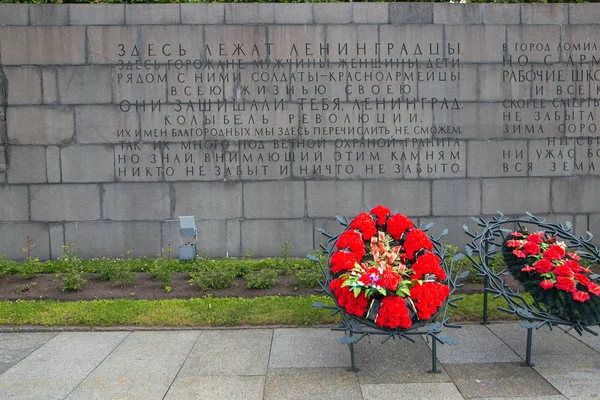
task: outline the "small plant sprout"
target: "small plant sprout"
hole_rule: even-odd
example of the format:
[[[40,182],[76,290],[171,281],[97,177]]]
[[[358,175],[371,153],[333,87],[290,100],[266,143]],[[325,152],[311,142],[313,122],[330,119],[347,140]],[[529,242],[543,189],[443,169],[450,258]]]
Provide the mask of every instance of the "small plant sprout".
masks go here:
[[[287,259],[291,254],[293,249],[291,243],[286,238],[284,241],[279,247],[282,258]]]

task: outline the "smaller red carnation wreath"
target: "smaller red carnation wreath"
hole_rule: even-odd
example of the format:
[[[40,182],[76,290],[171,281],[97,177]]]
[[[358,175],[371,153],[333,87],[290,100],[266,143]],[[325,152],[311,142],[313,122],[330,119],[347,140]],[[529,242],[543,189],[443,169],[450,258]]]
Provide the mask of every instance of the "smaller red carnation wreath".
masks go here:
[[[334,279],[330,283],[330,288],[339,305],[350,315],[366,318],[380,327],[394,329],[409,329],[415,321],[425,321],[434,316],[446,300],[450,292],[449,286],[443,283],[447,278],[438,256],[432,252],[434,246],[425,232],[417,228],[409,218],[399,213],[392,214],[388,208],[379,205],[368,213],[362,212],[351,221],[347,230],[340,234],[335,245],[337,250],[330,255],[329,264]]]

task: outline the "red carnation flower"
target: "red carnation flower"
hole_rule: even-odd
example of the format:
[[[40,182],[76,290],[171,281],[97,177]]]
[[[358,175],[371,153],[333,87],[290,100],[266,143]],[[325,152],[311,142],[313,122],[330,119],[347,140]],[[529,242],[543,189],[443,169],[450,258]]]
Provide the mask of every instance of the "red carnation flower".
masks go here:
[[[581,260],[581,257],[577,254],[573,252],[569,252],[567,255],[573,260],[577,261]]]
[[[533,267],[528,265],[524,267],[520,270],[523,272],[532,272],[537,270]]]
[[[522,232],[515,231],[510,234],[514,237],[522,237],[524,236]]]
[[[552,262],[546,259],[541,259],[536,262],[533,265],[539,274],[547,273],[551,271],[554,266]]]
[[[540,285],[544,290],[548,290],[552,288],[554,285],[551,280],[545,279],[540,283]]]
[[[338,251],[333,253],[330,259],[331,271],[335,273],[343,271],[349,271],[353,269],[355,264],[357,261],[353,253],[344,251]]]
[[[582,302],[582,303],[590,299],[590,297],[588,293],[580,291],[577,291],[572,294],[574,300],[577,301]]]
[[[395,240],[399,240],[402,235],[407,230],[414,227],[413,222],[407,217],[403,215],[398,213],[391,216],[387,222],[387,230],[390,234]]]
[[[406,256],[411,261],[414,257],[415,253],[422,249],[429,250],[433,250],[433,245],[431,241],[428,237],[425,232],[419,229],[412,229],[406,235],[404,245]]]
[[[571,279],[567,277],[559,276],[558,275],[557,280],[555,286],[557,289],[566,291],[572,293],[576,291],[576,286],[574,280]]]
[[[345,230],[339,237],[336,243],[336,247],[339,249],[349,248],[356,258],[357,260],[361,260],[366,253],[364,247],[364,243],[360,234],[353,230]]]
[[[445,285],[435,282],[425,282],[422,284],[415,284],[410,290],[410,297],[413,301],[417,310],[417,317],[422,320],[427,320],[431,318],[449,295],[449,288]]]
[[[365,314],[368,304],[369,300],[366,295],[361,293],[356,297],[351,291],[346,302],[345,308],[348,313],[359,317]]]
[[[388,216],[390,214],[390,210],[388,208],[381,205],[379,205],[369,211],[369,212],[377,217],[377,226],[381,226],[385,224]]]
[[[563,258],[565,254],[565,250],[560,246],[555,244],[552,244],[547,250],[543,252],[543,257],[552,261],[556,261],[561,259]]]
[[[359,229],[362,234],[363,240],[370,240],[377,232],[376,225],[375,227],[375,222],[371,216],[365,212],[361,212],[350,224],[349,227],[352,229]]]
[[[542,235],[543,237],[543,232],[540,232],[531,234],[527,237],[527,241],[538,245],[542,243],[543,242]]]
[[[424,275],[428,274],[432,274],[436,276],[439,280],[446,280],[446,275],[440,264],[440,258],[433,253],[428,251],[418,257],[416,262],[412,266],[414,273],[411,277],[411,280],[417,280],[422,279]]]
[[[536,255],[540,253],[541,249],[539,245],[533,242],[526,242],[523,246],[523,251],[528,255]]]
[[[399,328],[408,329],[412,325],[412,321],[410,317],[409,311],[404,302],[404,298],[397,296],[388,296],[383,298],[375,322],[378,326],[394,329]]]
[[[383,286],[387,289],[392,291],[396,291],[400,282],[402,281],[402,278],[395,272],[392,271],[384,273],[383,278],[383,282],[384,280]]]

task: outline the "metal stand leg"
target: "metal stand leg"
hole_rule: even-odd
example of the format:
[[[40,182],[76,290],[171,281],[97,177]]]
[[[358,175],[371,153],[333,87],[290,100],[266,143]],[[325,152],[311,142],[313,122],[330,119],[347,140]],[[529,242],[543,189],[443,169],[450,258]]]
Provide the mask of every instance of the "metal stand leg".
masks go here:
[[[358,370],[355,366],[355,360],[354,347],[354,343],[349,343],[348,346],[349,346],[351,361],[351,368],[348,369],[349,372],[358,372]],[[353,335],[351,331],[349,332],[349,336],[351,336]]]
[[[535,364],[531,362],[532,344],[532,340],[533,328],[528,328],[527,333],[527,342],[526,355],[526,359],[524,363],[521,363],[521,366],[533,367]]]
[[[434,337],[433,339],[432,337],[432,369],[427,373],[441,373],[441,370],[438,369],[437,364],[437,342]]]
[[[484,278],[484,288],[483,309],[483,317],[482,324],[488,324],[488,295],[489,279],[487,275]]]

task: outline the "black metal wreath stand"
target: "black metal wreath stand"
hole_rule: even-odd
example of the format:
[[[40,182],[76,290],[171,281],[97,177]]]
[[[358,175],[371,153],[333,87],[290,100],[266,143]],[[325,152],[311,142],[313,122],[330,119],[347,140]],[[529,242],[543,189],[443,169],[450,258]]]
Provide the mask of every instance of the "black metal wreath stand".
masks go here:
[[[533,328],[538,329],[546,325],[551,329],[554,325],[567,327],[566,333],[573,329],[581,336],[584,331],[597,336],[599,334],[589,328],[590,325],[577,320],[569,320],[549,312],[540,303],[529,304],[525,298],[521,296],[518,289],[513,289],[507,282],[507,278],[512,274],[505,269],[497,272],[488,266],[493,256],[498,252],[509,233],[514,230],[523,230],[524,225],[533,226],[550,235],[563,239],[569,248],[578,249],[581,258],[594,262],[600,261],[600,250],[592,243],[593,235],[587,231],[587,238],[579,237],[572,233],[572,224],[568,222],[564,224],[548,223],[536,217],[530,213],[526,213],[526,217],[507,217],[499,212],[491,220],[487,221],[482,218],[472,217],[473,221],[482,228],[481,232],[470,232],[465,224],[463,228],[472,239],[465,249],[467,256],[480,276],[484,276],[484,291],[482,324],[488,324],[488,295],[492,294],[494,298],[503,297],[507,303],[507,307],[498,307],[499,310],[515,315],[526,321],[520,322],[521,327],[527,329],[526,350],[526,356],[522,366],[533,366],[532,357]],[[590,279],[599,280],[600,275],[591,275]],[[592,325],[600,324],[600,320]]]
[[[439,239],[448,233],[446,229],[440,236],[431,238],[434,248],[433,252],[440,258],[442,267],[448,278],[448,285],[451,290],[446,301],[429,321],[414,322],[410,329],[390,329],[377,326],[374,322],[348,314],[338,303],[329,286],[332,276],[328,267],[329,259],[334,251],[335,244],[339,235],[331,235],[321,229],[316,229],[327,238],[327,243],[321,245],[322,250],[327,253],[327,261],[324,266],[320,259],[313,255],[307,255],[307,258],[318,263],[325,277],[324,281],[319,281],[317,292],[330,296],[335,301],[335,306],[329,306],[321,302],[316,302],[312,306],[333,310],[333,315],[340,314],[342,323],[331,330],[344,332],[345,336],[340,339],[341,343],[349,346],[351,366],[348,370],[357,373],[354,345],[366,337],[377,336],[384,336],[383,343],[391,339],[405,339],[415,344],[414,336],[419,335],[431,339],[432,347],[431,360],[432,366],[428,373],[441,373],[437,363],[437,343],[446,344],[458,344],[457,339],[440,335],[442,327],[455,328],[461,328],[461,326],[450,323],[447,314],[447,307],[457,307],[456,303],[463,297],[452,297],[456,289],[462,287],[457,281],[466,277],[468,272],[463,273],[452,278],[452,265],[465,256],[461,254],[454,255],[449,267],[446,259],[447,253]],[[336,218],[346,229],[349,225],[349,219],[342,217]],[[420,228],[426,231],[434,225],[430,224]],[[442,322],[437,322],[438,317]]]

